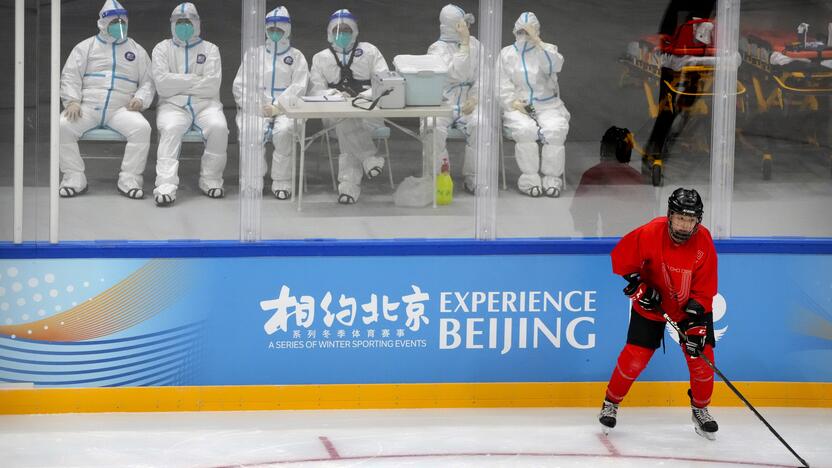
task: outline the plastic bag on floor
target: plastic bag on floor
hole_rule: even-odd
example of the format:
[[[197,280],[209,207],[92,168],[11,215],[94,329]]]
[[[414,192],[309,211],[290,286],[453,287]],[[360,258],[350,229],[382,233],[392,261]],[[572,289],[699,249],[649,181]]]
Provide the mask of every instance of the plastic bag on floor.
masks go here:
[[[417,177],[411,176],[402,181],[397,188],[393,196],[395,205],[403,207],[425,207],[433,203],[433,190],[431,178]]]

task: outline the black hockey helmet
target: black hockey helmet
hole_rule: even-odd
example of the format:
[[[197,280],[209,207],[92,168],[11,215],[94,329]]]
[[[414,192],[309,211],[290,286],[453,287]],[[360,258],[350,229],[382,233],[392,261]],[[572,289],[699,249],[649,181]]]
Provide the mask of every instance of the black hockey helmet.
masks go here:
[[[686,189],[680,187],[673,192],[668,200],[668,228],[671,238],[678,243],[682,243],[688,240],[696,231],[702,220],[704,210],[704,206],[701,198],[698,192],[694,189]],[[698,220],[696,224],[690,231],[684,231],[674,230],[671,221],[671,215],[674,213],[694,217]]]
[[[600,151],[601,159],[612,159],[613,157],[621,163],[625,164],[630,162],[633,147],[629,136],[631,132],[627,129],[613,126],[606,130],[602,137]]]

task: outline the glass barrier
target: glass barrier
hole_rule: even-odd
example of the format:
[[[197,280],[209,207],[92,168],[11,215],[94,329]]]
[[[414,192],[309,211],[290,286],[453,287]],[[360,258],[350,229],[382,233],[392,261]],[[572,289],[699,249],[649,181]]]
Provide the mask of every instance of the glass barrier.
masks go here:
[[[706,226],[717,204],[729,236],[829,235],[830,139],[830,6],[807,0],[743,4],[739,38],[735,99],[736,143],[728,149],[712,142],[716,93],[717,1],[695,2],[660,0],[596,3],[502,2],[502,11],[481,14],[499,1],[345,2],[284,2],[283,10],[262,0],[243,2],[201,2],[195,7],[152,1],[79,0],[63,6],[61,17],[61,88],[59,240],[483,238],[619,236],[666,211],[667,197],[677,187],[696,188],[706,203]],[[24,240],[50,239],[50,4],[26,10],[26,52]],[[13,238],[13,75],[5,74],[0,103],[0,209],[0,241]],[[0,36],[13,52],[15,15],[6,15],[8,26]],[[482,92],[484,71],[496,69],[493,93]],[[480,41],[494,26],[500,45]],[[337,64],[350,62],[351,77],[341,73]],[[13,69],[13,53],[0,59]],[[361,108],[375,105],[372,119]]]
[[[13,207],[14,199],[13,187],[14,175],[14,138],[15,78],[13,73],[0,74],[0,241],[12,241],[14,237],[14,211]],[[15,56],[15,16],[13,6],[4,6],[0,8],[5,12],[0,23],[0,44],[4,52],[0,57],[0,68],[7,70],[14,70]]]
[[[563,5],[505,2],[503,25],[503,117],[504,135],[501,162],[505,168],[505,183],[498,205],[498,234],[503,237],[578,237],[619,236],[656,216],[665,215],[667,196],[679,186],[697,189],[708,203],[710,168],[711,96],[714,73],[712,7],[687,9],[678,2],[652,1],[605,4],[574,2],[566,9]],[[696,42],[695,31],[700,31],[702,42]]]
[[[828,2],[818,2],[803,0],[779,0],[761,3],[744,2],[741,15],[739,49],[741,56],[740,79],[748,89],[746,100],[747,112],[737,117],[737,140],[732,215],[732,234],[736,236],[832,236],[832,180],[832,119],[832,5]]]
[[[280,109],[289,107],[289,113],[258,121],[265,157],[261,213],[262,239],[335,238],[474,238],[474,181],[476,161],[474,117],[478,62],[477,23],[468,23],[472,37],[467,47],[460,47],[460,37],[453,25],[468,16],[472,21],[478,13],[478,1],[463,1],[442,11],[447,2],[285,2],[286,10],[271,11],[266,19],[265,53],[261,52],[263,101]],[[389,69],[397,71],[408,84],[408,91],[397,88],[400,78],[390,74],[371,91],[363,92],[368,98],[355,101],[355,94],[372,87],[372,75]],[[371,107],[381,89],[393,89],[392,94],[377,103],[375,118],[362,118],[358,106]],[[293,125],[304,141],[293,166],[289,138]],[[289,31],[282,16],[291,17],[291,36],[275,43],[269,31]],[[346,81],[337,64],[350,64],[353,81]],[[308,77],[295,71],[301,63],[309,67]],[[437,115],[435,105],[446,107]],[[299,118],[295,112],[311,110]],[[297,91],[308,83],[305,94]]]
[[[220,2],[201,2],[198,10],[186,3],[176,8],[169,2],[78,1],[63,5],[61,16],[61,78],[59,240],[123,239],[128,240],[201,239],[239,239],[239,218],[237,137],[232,124],[234,111],[229,78],[239,61],[240,11]],[[38,158],[39,183],[48,180],[48,161]],[[48,131],[40,131],[40,148],[48,150]],[[49,28],[41,28],[39,41],[49,44]],[[49,105],[40,100],[40,115],[48,114]],[[47,47],[43,47],[39,63],[49,56]]]

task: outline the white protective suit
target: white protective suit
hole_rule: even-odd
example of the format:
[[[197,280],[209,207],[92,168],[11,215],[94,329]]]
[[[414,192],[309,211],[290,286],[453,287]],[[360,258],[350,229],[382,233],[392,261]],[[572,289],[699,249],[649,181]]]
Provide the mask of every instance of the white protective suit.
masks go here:
[[[267,28],[272,25],[278,25],[285,33],[277,44],[267,36],[265,46],[258,49],[258,55],[263,67],[262,86],[260,90],[261,105],[256,106],[259,113],[263,104],[278,106],[278,97],[282,100],[290,96],[294,99],[298,99],[306,94],[309,81],[309,68],[306,58],[301,52],[290,45],[291,27],[291,20],[288,10],[282,6],[270,11],[266,18]],[[292,120],[283,115],[269,117],[257,116],[264,134],[262,151],[265,163],[265,142],[272,141],[274,148],[271,167],[272,193],[282,199],[289,198],[292,188]],[[238,108],[237,125],[240,129],[242,118],[242,100],[243,90],[248,84],[244,82],[241,64],[233,83],[233,93]],[[263,164],[263,176],[268,165]],[[262,190],[262,186],[255,189]]]
[[[478,69],[480,50],[480,43],[475,37],[471,36],[468,48],[461,46],[459,34],[456,27],[459,22],[464,21],[469,22],[471,17],[456,5],[450,4],[442,8],[439,16],[440,24],[440,38],[428,48],[428,54],[440,56],[449,67],[448,78],[443,94],[443,102],[453,107],[453,118],[442,117],[437,119],[436,126],[437,136],[434,148],[434,171],[438,171],[443,163],[449,159],[446,141],[449,129],[454,128],[461,130],[466,136],[466,144],[463,168],[464,181],[466,190],[473,192],[476,174],[476,143],[477,115],[476,108],[472,108],[466,115],[462,110],[468,102],[476,103],[478,89]],[[425,137],[431,139],[432,135],[428,133]]]
[[[192,128],[200,132],[205,142],[205,148],[201,160],[199,187],[209,197],[218,198],[223,196],[223,172],[226,164],[227,154],[228,127],[220,98],[220,88],[222,77],[220,53],[218,47],[200,37],[200,19],[195,6],[190,1],[179,5],[173,10],[170,20],[172,37],[157,44],[152,52],[152,72],[159,96],[157,126],[160,134],[157,156],[157,172],[155,193],[158,202],[162,194],[174,199],[179,182],[178,170],[182,136]],[[186,42],[178,38],[175,31],[176,21],[181,18],[190,20],[194,28],[194,35]]]
[[[510,132],[512,138],[516,143],[516,158],[522,174],[518,181],[518,188],[524,193],[534,196],[544,194],[551,197],[558,197],[563,189],[563,178],[565,163],[565,141],[569,127],[570,115],[559,96],[557,73],[561,71],[564,60],[555,45],[544,43],[538,48],[517,32],[531,27],[539,37],[540,24],[534,13],[527,12],[521,14],[514,26],[514,32],[517,39],[513,45],[503,48],[500,55],[501,70],[500,83],[500,98],[503,110],[503,124]],[[522,111],[515,109],[514,104],[517,100],[533,105],[537,121]],[[538,156],[538,141],[543,144],[542,157]]]
[[[338,64],[347,64],[352,60],[351,70],[355,79],[369,82],[374,73],[388,71],[388,66],[380,51],[373,44],[356,41],[359,32],[357,22],[349,10],[341,9],[332,14],[327,29],[327,38],[332,50],[328,48],[319,52],[313,57],[311,69],[311,85],[310,94],[315,95],[333,95],[341,93],[332,86],[341,79],[341,71]],[[338,178],[339,182],[339,203],[353,203],[359,199],[361,181],[365,172],[371,177],[379,176],[384,164],[384,159],[377,155],[377,149],[372,138],[373,131],[383,125],[382,119],[367,119],[349,118],[338,122],[335,129],[340,149]],[[335,33],[341,23],[349,26],[353,32],[353,41],[344,48],[335,45]],[[327,120],[323,123],[329,127],[335,123]]]
[[[132,198],[142,198],[143,173],[149,148],[151,128],[140,112],[127,110],[126,106],[132,98],[140,99],[142,110],[147,109],[153,101],[155,92],[150,70],[151,66],[150,59],[144,48],[129,37],[122,39],[111,37],[107,31],[109,23],[118,17],[127,22],[127,10],[117,0],[107,0],[100,11],[98,22],[99,33],[77,44],[71,52],[62,70],[60,86],[60,96],[65,108],[72,103],[80,103],[80,118],[73,121],[67,118],[65,112],[60,118],[60,169],[63,174],[61,194],[65,196],[81,193],[87,189],[84,163],[79,153],[78,140],[88,130],[101,127],[115,130],[126,138],[127,142],[117,185],[119,190]]]

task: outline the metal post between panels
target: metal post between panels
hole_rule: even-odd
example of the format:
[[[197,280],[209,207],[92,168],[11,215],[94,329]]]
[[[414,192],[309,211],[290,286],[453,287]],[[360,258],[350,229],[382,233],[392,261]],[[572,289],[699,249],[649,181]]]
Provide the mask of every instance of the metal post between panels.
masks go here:
[[[737,78],[737,69],[739,65],[738,44],[740,9],[740,0],[719,0],[717,5],[716,28],[716,67],[714,85],[711,152],[711,219],[710,226],[715,238],[722,239],[731,237],[733,183],[736,122]]]
[[[475,238],[483,240],[494,240],[496,236],[496,207],[498,191],[498,172],[500,140],[502,136],[499,99],[499,59],[501,44],[503,0],[481,0],[479,12],[479,39],[481,43],[481,51],[479,60],[478,127],[476,147],[477,151],[477,168],[476,183],[477,187],[475,209]]]

